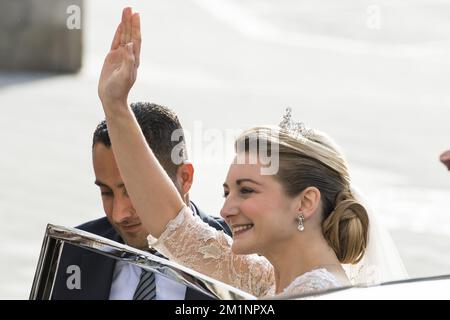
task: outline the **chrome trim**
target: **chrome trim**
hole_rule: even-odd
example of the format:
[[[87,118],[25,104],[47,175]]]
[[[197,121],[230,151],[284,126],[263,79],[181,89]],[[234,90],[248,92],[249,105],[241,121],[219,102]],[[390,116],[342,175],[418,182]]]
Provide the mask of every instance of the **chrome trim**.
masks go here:
[[[29,299],[32,300],[47,300],[51,299],[54,284],[62,250],[65,243],[73,245],[119,260],[128,262],[145,269],[155,272],[192,288],[200,291],[214,299],[238,300],[249,299],[256,299],[256,297],[243,291],[221,282],[176,263],[157,256],[145,251],[140,250],[99,236],[88,232],[73,228],[69,228],[48,224],[44,238]]]

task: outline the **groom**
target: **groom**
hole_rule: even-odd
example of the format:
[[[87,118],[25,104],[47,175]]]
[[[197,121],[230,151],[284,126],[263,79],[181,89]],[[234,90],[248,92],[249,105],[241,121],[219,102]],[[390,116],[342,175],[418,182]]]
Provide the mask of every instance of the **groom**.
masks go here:
[[[140,277],[142,269],[133,265],[97,254],[77,247],[66,244],[62,253],[53,293],[53,299],[90,299],[113,300],[117,299],[128,300],[135,298],[141,284]],[[148,233],[143,227],[128,195],[116,163],[112,149],[106,122],[102,121],[97,127],[94,133],[92,151],[95,176],[95,183],[100,189],[103,206],[106,217],[85,223],[78,228],[127,245],[143,250],[148,250],[147,237]],[[173,164],[171,153],[176,145],[181,157],[186,159],[186,146],[178,141],[172,141],[171,137],[174,130],[181,133],[182,128],[175,113],[165,107],[148,103],[136,103],[131,106],[148,144],[155,153],[157,158],[172,180],[186,204],[207,223],[218,230],[223,230],[230,235],[230,230],[223,220],[206,215],[189,199],[189,191],[193,182],[194,169],[191,163]],[[185,300],[205,299],[204,294],[156,274],[152,280],[156,285],[156,300]],[[71,273],[71,266],[79,266],[81,282],[78,286],[69,285]],[[184,134],[180,135],[184,143]]]

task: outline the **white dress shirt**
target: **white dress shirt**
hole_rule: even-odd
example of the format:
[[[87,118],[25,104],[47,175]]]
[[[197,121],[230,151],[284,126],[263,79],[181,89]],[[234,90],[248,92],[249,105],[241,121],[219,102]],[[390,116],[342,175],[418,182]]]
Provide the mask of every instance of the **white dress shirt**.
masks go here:
[[[122,261],[117,261],[115,266],[109,298],[109,300],[133,300],[133,296],[138,285],[142,269],[130,263]],[[158,274],[155,274],[156,290],[156,300],[185,300],[185,296],[187,287],[172,280]]]

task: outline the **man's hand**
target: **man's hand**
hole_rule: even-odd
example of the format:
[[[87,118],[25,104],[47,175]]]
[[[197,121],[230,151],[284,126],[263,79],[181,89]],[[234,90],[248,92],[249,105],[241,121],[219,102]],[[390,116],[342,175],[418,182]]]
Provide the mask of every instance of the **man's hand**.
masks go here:
[[[440,161],[446,166],[449,171],[450,171],[450,150],[447,151],[440,155]]]
[[[127,100],[128,94],[136,79],[140,56],[141,43],[140,18],[138,13],[133,14],[131,8],[124,8],[122,15],[122,20],[117,29],[112,42],[111,48],[105,59],[99,80],[98,91],[99,96],[106,114],[116,111],[120,107],[127,106]]]

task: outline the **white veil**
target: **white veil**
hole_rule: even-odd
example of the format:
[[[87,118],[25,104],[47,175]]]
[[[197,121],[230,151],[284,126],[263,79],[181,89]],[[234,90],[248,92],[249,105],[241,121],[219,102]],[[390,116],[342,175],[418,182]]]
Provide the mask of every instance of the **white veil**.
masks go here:
[[[377,220],[376,216],[359,190],[352,186],[351,191],[355,198],[365,207],[369,217],[369,228],[368,243],[366,251],[361,261],[354,265],[347,264],[343,266],[353,286],[354,285],[372,285],[391,281],[408,279],[408,275],[401,258],[393,241],[388,232]]]

